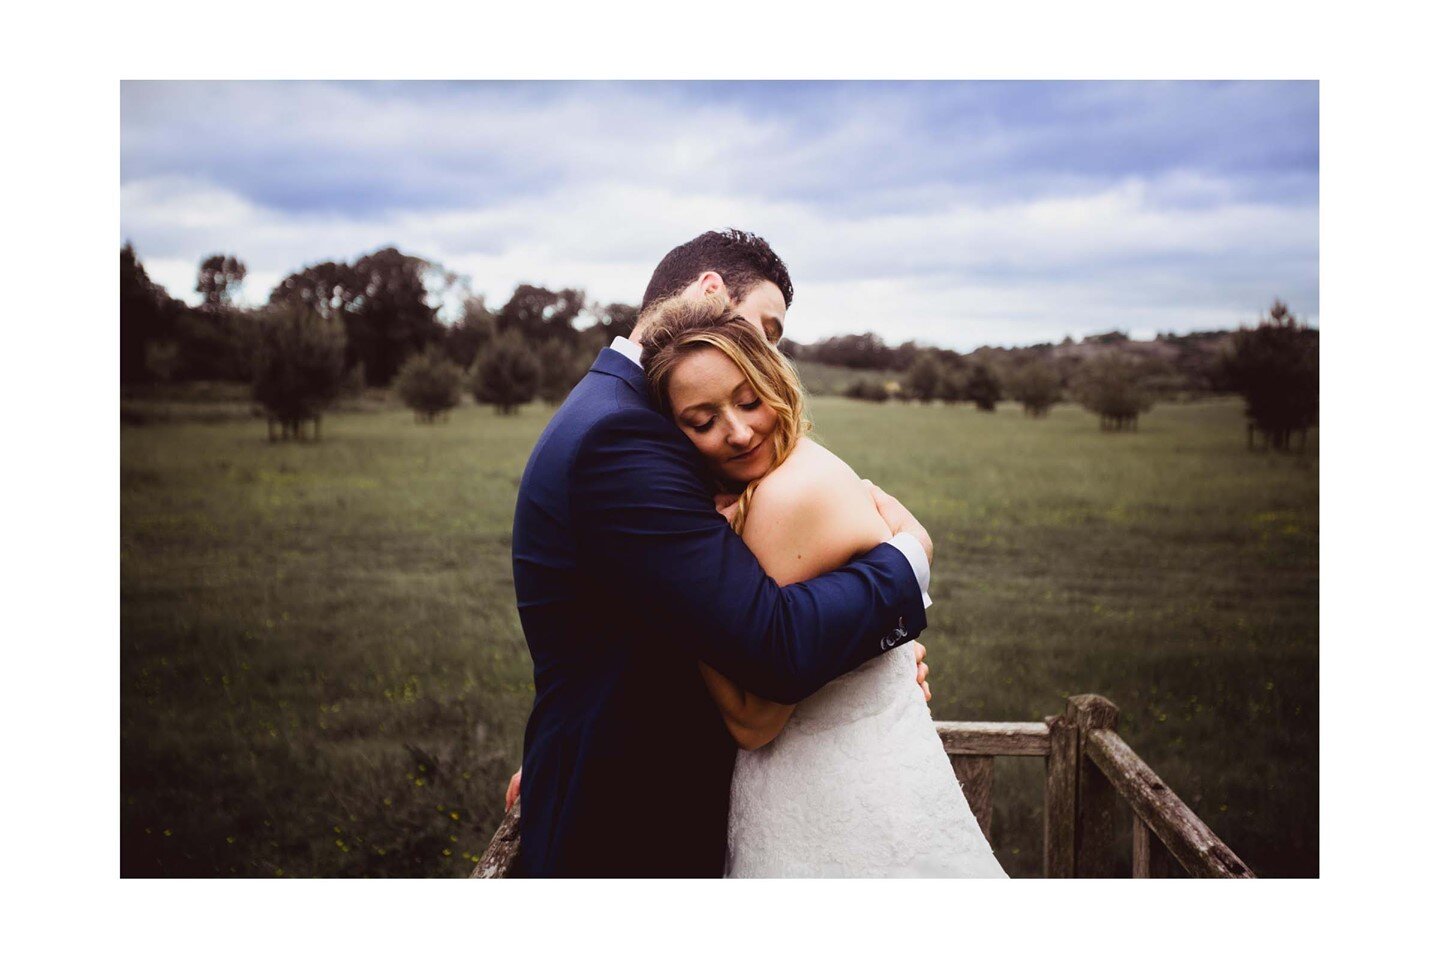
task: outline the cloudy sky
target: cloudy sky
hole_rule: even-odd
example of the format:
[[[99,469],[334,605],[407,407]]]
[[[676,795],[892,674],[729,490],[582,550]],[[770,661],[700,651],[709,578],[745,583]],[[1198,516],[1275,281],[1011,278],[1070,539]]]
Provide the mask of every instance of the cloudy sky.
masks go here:
[[[196,266],[208,253],[234,253],[249,265],[244,300],[262,303],[280,278],[310,263],[357,256],[389,244],[470,277],[471,287],[498,307],[518,283],[583,287],[596,301],[638,302],[653,266],[669,248],[705,230],[734,226],[764,235],[789,264],[797,292],[786,331],[799,341],[872,329],[894,344],[909,338],[960,349],[1050,341],[1118,328],[1145,339],[1160,331],[1231,328],[1256,318],[1277,295],[1318,326],[1318,85],[1312,82],[542,83],[125,82],[121,91],[121,228],[154,278],[193,303]]]

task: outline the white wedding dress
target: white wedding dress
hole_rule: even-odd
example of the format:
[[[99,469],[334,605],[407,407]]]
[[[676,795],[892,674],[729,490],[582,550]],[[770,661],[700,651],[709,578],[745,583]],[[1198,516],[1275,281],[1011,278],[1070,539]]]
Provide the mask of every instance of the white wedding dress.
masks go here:
[[[962,794],[916,679],[913,649],[907,644],[891,650],[832,682],[799,704],[778,737],[765,748],[738,752],[732,781],[727,877],[1006,877]]]

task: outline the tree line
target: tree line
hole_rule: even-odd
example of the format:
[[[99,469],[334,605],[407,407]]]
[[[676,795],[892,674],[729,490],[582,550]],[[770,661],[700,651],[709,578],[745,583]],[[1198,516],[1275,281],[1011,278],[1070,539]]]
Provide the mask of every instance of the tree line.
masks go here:
[[[426,423],[438,420],[468,388],[477,399],[507,413],[537,397],[557,403],[584,373],[595,353],[616,335],[629,335],[638,311],[633,305],[591,303],[579,289],[554,290],[522,283],[499,310],[490,309],[483,296],[470,293],[462,279],[421,258],[387,247],[349,262],[324,262],[303,268],[279,281],[262,308],[239,307],[236,295],[248,272],[240,258],[222,253],[205,258],[198,268],[195,289],[202,301],[192,308],[152,280],[128,242],[120,254],[121,385],[176,381],[228,380],[252,383],[254,397],[268,412],[272,438],[299,437],[304,423],[318,424],[321,411],[344,391],[391,386]],[[436,302],[452,294],[462,300],[459,318],[451,324],[440,321]]]
[[[1074,340],[1013,348],[982,347],[968,354],[908,342],[892,349],[873,333],[833,337],[810,345],[789,344],[785,351],[794,358],[873,373],[896,373],[889,381],[869,376],[854,380],[844,393],[851,398],[879,402],[895,399],[924,402],[973,403],[979,411],[992,412],[1001,398],[1017,401],[1028,417],[1042,417],[1066,396],[1099,416],[1102,431],[1137,430],[1138,418],[1160,400],[1208,394],[1238,393],[1245,399],[1251,444],[1257,435],[1264,447],[1286,451],[1298,437],[1301,446],[1319,417],[1319,333],[1300,322],[1278,298],[1253,328],[1161,335],[1152,341],[1134,341],[1118,330]]]
[[[198,380],[247,381],[268,415],[272,438],[298,437],[307,421],[317,431],[322,410],[344,391],[389,386],[423,422],[442,421],[466,391],[506,414],[537,398],[557,404],[581,377],[600,348],[634,329],[636,306],[592,303],[581,289],[520,285],[498,311],[442,266],[388,247],[347,262],[325,262],[305,267],[279,281],[262,308],[241,308],[235,300],[248,271],[238,256],[216,253],[201,261],[195,278],[200,304],[191,308],[149,277],[130,243],[121,249],[121,383]],[[1098,415],[1104,430],[1131,430],[1158,398],[1236,391],[1245,397],[1252,441],[1257,433],[1266,447],[1286,449],[1318,422],[1318,331],[1302,325],[1278,299],[1254,329],[1159,335],[1154,341],[1132,341],[1122,330],[1018,348],[983,347],[966,354],[909,341],[892,347],[874,333],[837,336],[806,345],[784,340],[780,348],[793,359],[867,372],[843,392],[854,399],[973,403],[981,411],[993,411],[1001,399],[1019,401],[1027,416],[1040,417],[1067,396]],[[436,304],[444,298],[461,302],[458,319],[443,323]]]

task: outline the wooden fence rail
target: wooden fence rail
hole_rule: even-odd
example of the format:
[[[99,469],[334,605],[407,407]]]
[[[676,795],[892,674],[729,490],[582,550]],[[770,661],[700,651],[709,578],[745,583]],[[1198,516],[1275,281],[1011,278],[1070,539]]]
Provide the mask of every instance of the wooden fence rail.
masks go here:
[[[1136,754],[1115,731],[1119,710],[1106,698],[1089,694],[1070,698],[1064,713],[1039,722],[935,722],[936,730],[983,833],[990,839],[994,761],[997,756],[1044,757],[1046,764],[1044,820],[1044,875],[1050,879],[1115,875],[1111,858],[1122,824],[1129,823],[1132,878],[1157,878],[1180,874],[1200,878],[1254,878],[1254,874]],[[518,801],[505,817],[471,878],[502,878],[509,874],[520,843]],[[1121,817],[1121,804],[1128,808],[1129,816]]]

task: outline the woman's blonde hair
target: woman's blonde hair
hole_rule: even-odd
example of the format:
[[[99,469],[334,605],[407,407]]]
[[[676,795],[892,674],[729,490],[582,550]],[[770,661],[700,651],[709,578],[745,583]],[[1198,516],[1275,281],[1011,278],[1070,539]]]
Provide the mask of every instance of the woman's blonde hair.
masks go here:
[[[777,425],[772,435],[775,451],[774,469],[784,462],[810,428],[801,380],[790,362],[747,320],[733,311],[724,296],[714,293],[702,298],[671,297],[657,302],[643,312],[636,324],[641,333],[642,361],[653,400],[663,412],[674,417],[667,387],[679,360],[705,347],[717,349],[738,367],[760,399],[777,414]],[[731,524],[736,533],[742,533],[749,505],[761,476],[743,489]]]

